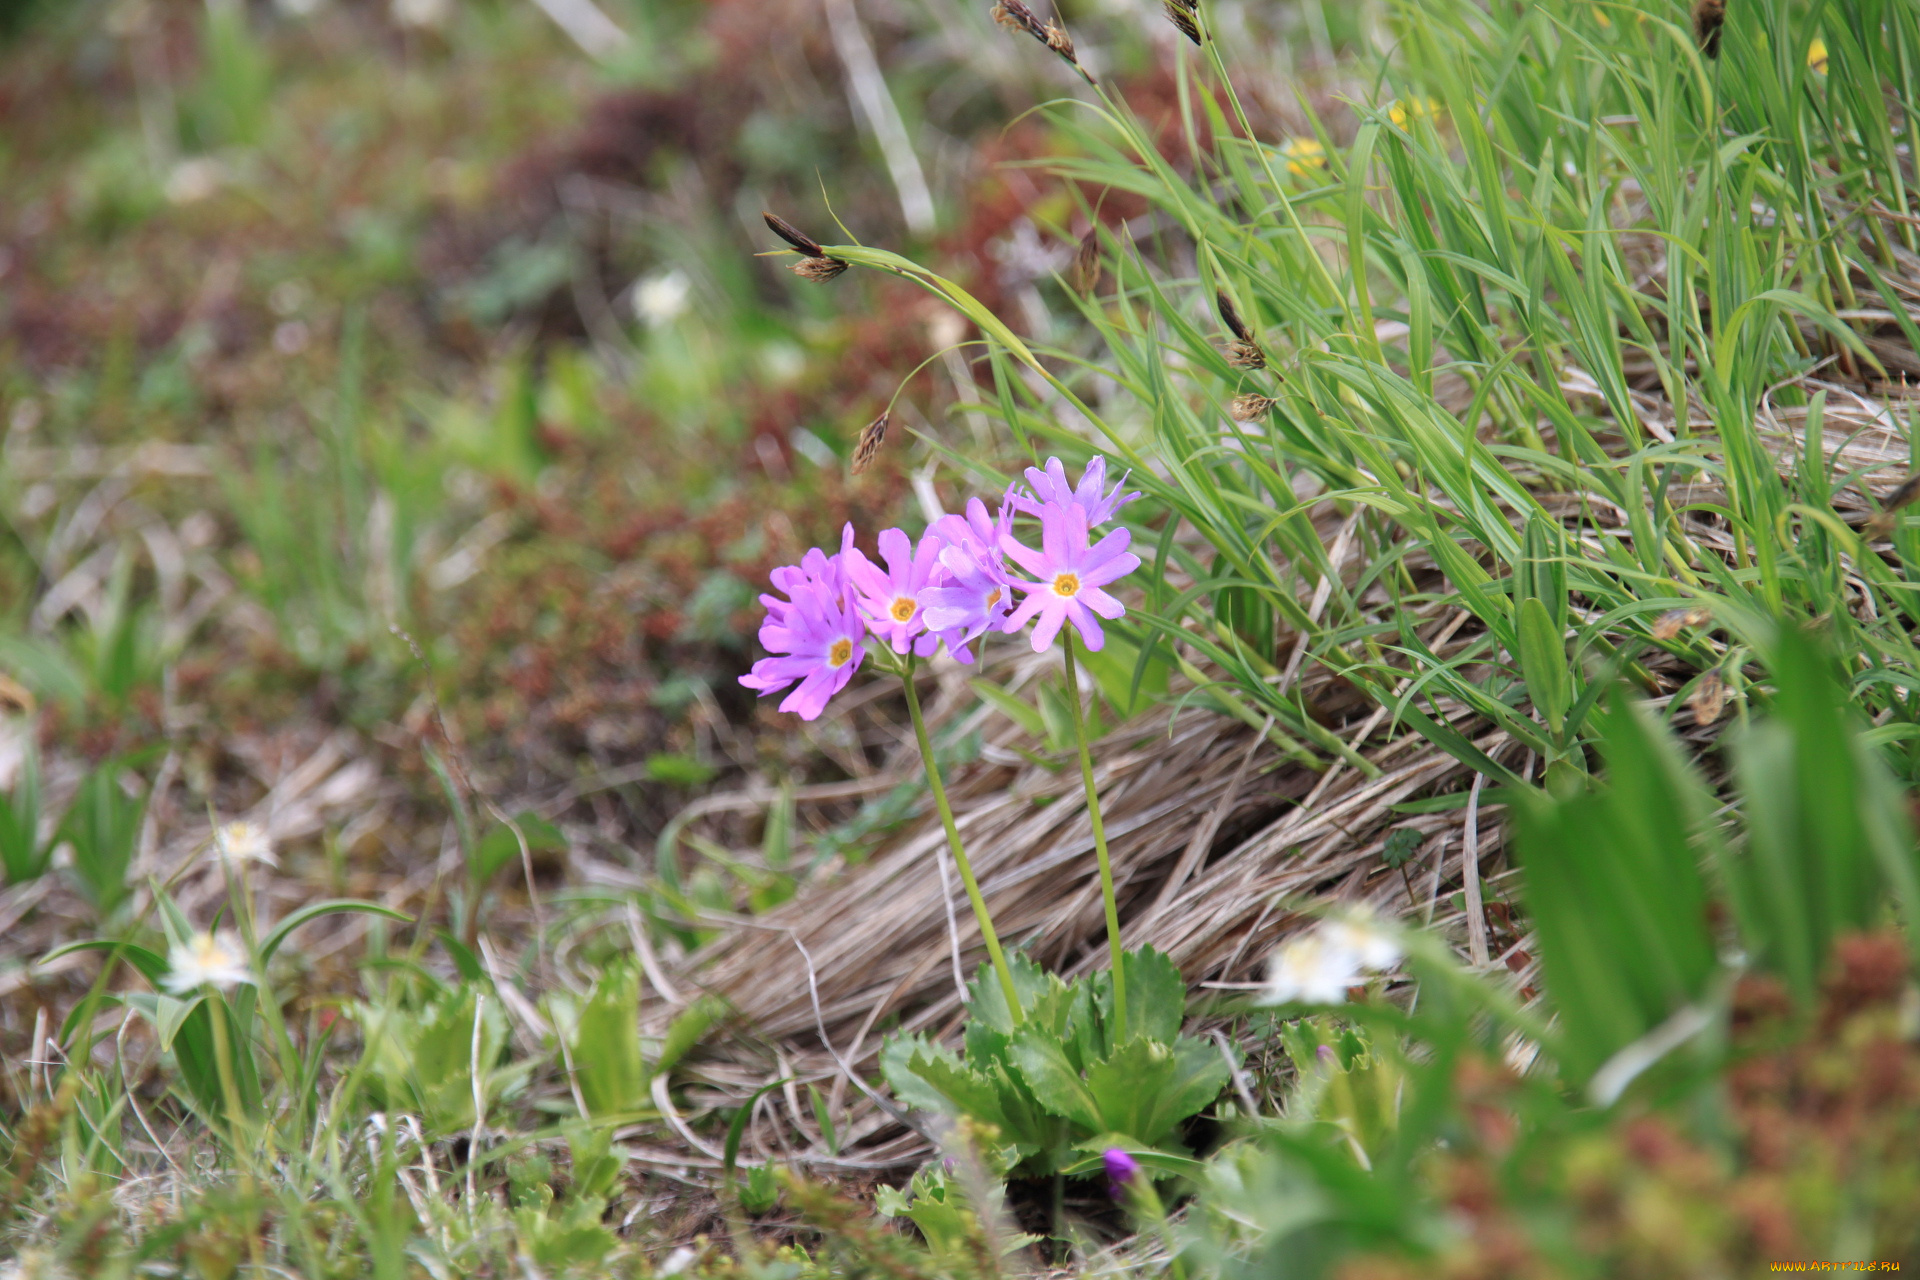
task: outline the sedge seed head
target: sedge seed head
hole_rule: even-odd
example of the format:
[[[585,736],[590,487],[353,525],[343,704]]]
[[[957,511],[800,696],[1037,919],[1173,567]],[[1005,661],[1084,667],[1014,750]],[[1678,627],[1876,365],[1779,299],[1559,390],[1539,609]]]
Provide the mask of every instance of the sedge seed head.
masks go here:
[[[890,415],[884,412],[863,429],[853,455],[850,469],[853,476],[861,475],[869,469],[877,457],[887,435]]]
[[[763,219],[768,227],[792,247],[808,257],[824,257],[824,251],[819,243],[782,218],[770,212],[763,211]]]
[[[1703,675],[1690,696],[1688,702],[1696,724],[1703,727],[1714,723],[1721,717],[1728,695],[1728,689],[1717,667]]]
[[[1099,284],[1101,272],[1101,249],[1098,228],[1089,230],[1080,240],[1070,271],[1070,281],[1075,291],[1083,295],[1091,295]]]
[[[1276,403],[1274,399],[1254,393],[1248,393],[1236,397],[1229,406],[1229,411],[1234,420],[1243,422],[1255,420],[1265,415]]]
[[[1709,58],[1718,58],[1722,31],[1726,18],[1726,0],[1696,0],[1692,13],[1693,26],[1697,41],[1703,53]]]
[[[1194,9],[1178,0],[1164,0],[1163,9],[1168,20],[1197,47],[1205,42]]]
[[[789,267],[792,272],[803,279],[816,283],[826,283],[836,278],[847,269],[849,264],[842,260],[824,255],[803,257]]]

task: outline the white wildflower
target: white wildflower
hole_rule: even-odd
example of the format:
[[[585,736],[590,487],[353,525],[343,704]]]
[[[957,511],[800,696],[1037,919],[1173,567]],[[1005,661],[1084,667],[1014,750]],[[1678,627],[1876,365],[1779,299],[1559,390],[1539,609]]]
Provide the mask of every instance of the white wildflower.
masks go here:
[[[244,821],[232,821],[218,828],[215,834],[216,845],[224,858],[232,862],[255,861],[270,866],[278,865],[270,836],[266,828]]]
[[[1301,1003],[1337,1004],[1345,1001],[1347,989],[1360,983],[1362,976],[1357,956],[1349,949],[1335,945],[1322,928],[1293,937],[1275,954],[1271,962],[1267,984],[1256,1003],[1265,1004]]]
[[[182,160],[173,167],[164,185],[164,194],[171,203],[181,205],[196,203],[213,195],[225,182],[228,176],[225,166],[216,158],[201,156]]]
[[[453,0],[390,0],[390,7],[393,18],[400,26],[420,28],[439,28],[446,24],[453,12]]]
[[[1322,924],[1321,931],[1329,944],[1350,952],[1361,969],[1377,972],[1388,971],[1397,966],[1404,953],[1399,941],[1388,931],[1383,928],[1370,910],[1360,908],[1343,917],[1329,920]]]
[[[232,934],[224,931],[217,935],[206,932],[197,933],[185,944],[170,948],[165,984],[174,994],[185,995],[209,986],[225,991],[243,983],[257,983],[256,979],[246,966],[242,949]]]
[[[691,282],[683,271],[674,269],[637,281],[633,288],[632,303],[636,316],[651,328],[662,327],[680,317],[687,309],[691,291]]]

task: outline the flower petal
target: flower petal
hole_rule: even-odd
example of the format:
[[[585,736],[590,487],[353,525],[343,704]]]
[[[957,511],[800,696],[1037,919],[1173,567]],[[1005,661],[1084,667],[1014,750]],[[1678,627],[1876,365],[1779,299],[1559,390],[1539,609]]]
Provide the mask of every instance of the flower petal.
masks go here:
[[[1126,615],[1126,610],[1123,604],[1098,587],[1084,587],[1075,599],[1093,613],[1108,619],[1117,619]]]
[[[1067,602],[1055,595],[1029,597],[1043,602],[1038,621],[1032,634],[1032,647],[1034,652],[1044,652],[1053,642],[1067,618]]]
[[[1066,614],[1079,633],[1087,650],[1097,652],[1104,647],[1104,632],[1095,616],[1078,598],[1070,602]]]

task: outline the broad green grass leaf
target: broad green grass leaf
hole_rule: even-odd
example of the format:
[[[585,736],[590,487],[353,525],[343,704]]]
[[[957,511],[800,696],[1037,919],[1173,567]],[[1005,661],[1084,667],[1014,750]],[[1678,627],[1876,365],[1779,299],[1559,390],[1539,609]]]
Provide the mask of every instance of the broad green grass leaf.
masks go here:
[[[354,899],[335,899],[310,904],[296,910],[278,924],[261,942],[259,948],[259,964],[264,967],[295,930],[313,920],[327,915],[345,913],[362,913],[376,915],[404,923],[412,923],[413,917],[395,909],[370,901]]]

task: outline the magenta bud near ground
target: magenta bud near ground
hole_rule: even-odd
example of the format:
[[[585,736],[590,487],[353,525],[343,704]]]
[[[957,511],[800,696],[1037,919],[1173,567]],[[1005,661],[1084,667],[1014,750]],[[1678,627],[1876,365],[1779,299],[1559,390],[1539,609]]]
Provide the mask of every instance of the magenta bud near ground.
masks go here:
[[[1140,1165],[1128,1152],[1118,1148],[1109,1148],[1102,1154],[1108,1179],[1110,1195],[1117,1200],[1123,1199],[1127,1189],[1140,1175]]]

